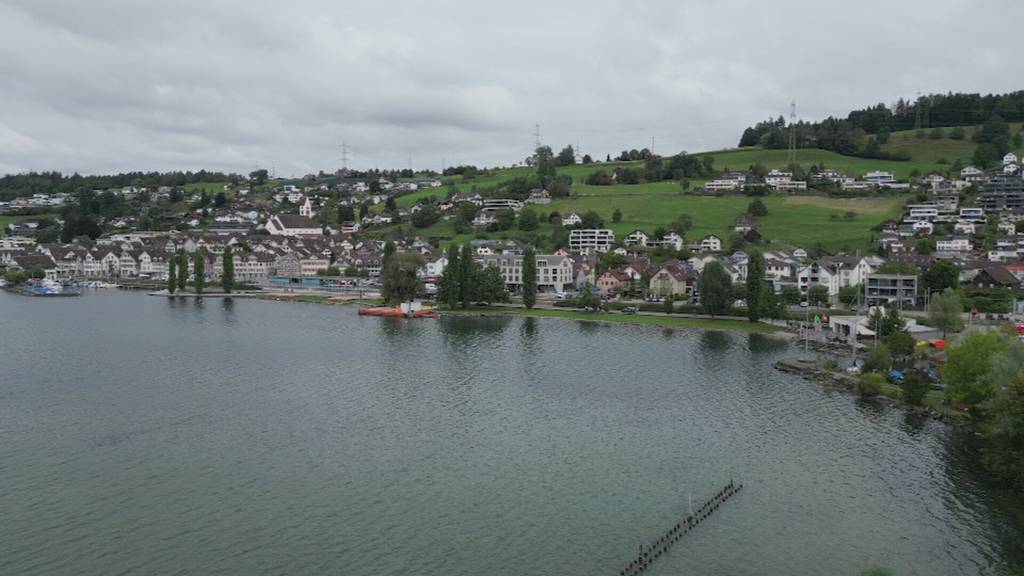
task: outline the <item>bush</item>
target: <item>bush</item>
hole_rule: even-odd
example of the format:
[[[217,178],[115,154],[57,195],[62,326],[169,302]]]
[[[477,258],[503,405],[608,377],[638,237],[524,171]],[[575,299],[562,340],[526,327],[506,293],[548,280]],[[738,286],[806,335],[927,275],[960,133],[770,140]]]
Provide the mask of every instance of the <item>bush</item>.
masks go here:
[[[885,379],[881,374],[873,373],[866,373],[859,376],[856,383],[856,390],[859,395],[866,398],[878,396],[880,394],[885,383]]]
[[[861,369],[862,373],[879,372],[883,372],[888,371],[892,363],[891,353],[889,349],[884,343],[880,343],[869,353],[862,364]]]
[[[930,387],[930,383],[927,377],[923,373],[917,372],[906,373],[900,385],[903,400],[910,404],[917,405],[921,404]]]

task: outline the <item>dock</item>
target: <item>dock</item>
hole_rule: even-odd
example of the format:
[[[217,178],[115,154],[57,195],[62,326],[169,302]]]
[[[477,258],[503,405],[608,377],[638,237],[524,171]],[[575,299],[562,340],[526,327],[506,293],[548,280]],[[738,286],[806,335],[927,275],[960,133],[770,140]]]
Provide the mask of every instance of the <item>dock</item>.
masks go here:
[[[709,518],[718,508],[743,488],[743,484],[736,484],[732,480],[714,495],[688,514],[656,539],[646,544],[639,544],[637,555],[623,568],[618,572],[619,576],[635,576],[644,572],[661,556],[668,553],[672,546],[687,534]]]

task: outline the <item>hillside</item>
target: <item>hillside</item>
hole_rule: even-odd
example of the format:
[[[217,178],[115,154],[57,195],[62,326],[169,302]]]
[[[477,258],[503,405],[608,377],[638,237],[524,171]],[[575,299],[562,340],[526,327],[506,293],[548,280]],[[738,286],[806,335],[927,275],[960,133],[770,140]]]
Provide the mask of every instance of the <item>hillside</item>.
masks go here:
[[[683,213],[693,217],[694,226],[687,236],[697,238],[712,233],[724,238],[729,237],[735,217],[746,210],[751,198],[740,195],[716,197],[686,195],[676,181],[664,181],[631,185],[592,186],[580,183],[587,175],[599,170],[611,170],[618,166],[642,167],[642,162],[612,162],[560,167],[557,172],[573,176],[572,196],[534,208],[544,216],[553,211],[561,213],[595,211],[619,237],[637,228],[650,232],[673,221]],[[774,243],[812,247],[820,242],[827,249],[865,250],[874,234],[870,229],[884,219],[898,217],[906,195],[892,195],[853,199],[775,194],[763,199],[770,213],[759,220],[759,230]],[[822,150],[798,150],[797,162],[806,167],[816,163],[857,176],[873,170],[891,170],[898,178],[907,179],[915,169],[923,173],[949,168],[933,162],[907,162],[872,160],[842,155]],[[786,150],[747,149],[706,152],[702,155],[714,156],[716,169],[744,169],[758,162],[769,168],[783,168],[788,165]],[[532,167],[514,167],[466,181],[455,179],[457,190],[486,189],[509,179],[532,174]],[[455,235],[451,221],[441,221],[433,226],[414,232],[446,242],[453,240],[463,242],[473,238],[473,234]],[[538,230],[529,233],[516,230],[483,234],[493,238],[537,236],[550,237],[554,227],[544,222]],[[421,191],[400,197],[398,206],[409,207],[421,198],[433,195],[443,198],[448,188]],[[612,224],[612,215],[618,208],[622,214],[621,222]],[[695,189],[703,185],[704,180],[692,180],[691,187]],[[850,219],[845,213],[852,211],[857,214]]]
[[[962,127],[966,137],[961,140],[955,140],[949,137],[952,128],[940,128],[944,137],[940,139],[932,139],[927,136],[932,130],[925,130],[926,137],[918,138],[916,130],[905,130],[891,133],[888,142],[881,146],[882,150],[889,153],[905,152],[910,154],[912,160],[916,162],[929,162],[933,163],[945,160],[950,166],[958,160],[965,165],[970,164],[977,144],[971,140],[971,135],[976,131],[981,129],[981,125]],[[1020,133],[1024,124],[1020,123],[1010,123],[1011,134]],[[1015,150],[1018,155],[1024,151],[1024,147],[1019,147]]]

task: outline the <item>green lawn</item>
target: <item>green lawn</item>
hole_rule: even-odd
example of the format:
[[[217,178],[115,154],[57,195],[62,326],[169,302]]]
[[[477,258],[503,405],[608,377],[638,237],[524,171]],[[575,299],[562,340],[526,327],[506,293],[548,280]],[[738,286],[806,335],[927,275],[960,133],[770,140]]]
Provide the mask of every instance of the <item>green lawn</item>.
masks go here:
[[[753,323],[736,320],[713,320],[709,318],[696,318],[672,316],[657,316],[629,315],[606,313],[593,313],[574,310],[552,309],[538,309],[528,310],[524,308],[480,307],[464,312],[446,312],[450,314],[469,314],[482,312],[524,316],[563,318],[588,321],[600,321],[675,328],[689,328],[757,333],[773,333],[779,331],[777,327],[767,324]]]
[[[898,131],[891,134],[888,142],[882,146],[883,150],[889,152],[907,152],[911,154],[912,163],[935,163],[944,158],[947,163],[946,168],[958,159],[965,165],[970,164],[976,145],[971,139],[971,134],[981,126],[964,126],[965,137],[963,140],[953,140],[948,137],[952,127],[942,127],[945,136],[941,139],[933,140],[927,137],[931,129],[925,129],[926,138],[916,138],[916,130]],[[1011,135],[1020,131],[1022,123],[1014,123],[1010,125]],[[1016,154],[1020,155],[1022,150],[1018,149]]]
[[[8,225],[13,222],[17,222],[25,220],[30,220],[48,218],[58,218],[60,214],[54,213],[40,213],[42,214],[22,215],[0,215],[0,234],[4,234]]]

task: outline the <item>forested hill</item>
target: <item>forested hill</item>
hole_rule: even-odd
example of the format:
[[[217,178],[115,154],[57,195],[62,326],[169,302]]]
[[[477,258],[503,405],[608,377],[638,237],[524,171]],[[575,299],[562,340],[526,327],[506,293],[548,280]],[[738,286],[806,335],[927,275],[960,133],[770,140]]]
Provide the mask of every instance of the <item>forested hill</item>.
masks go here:
[[[1024,90],[1000,95],[983,95],[975,93],[953,93],[922,96],[915,101],[899,100],[891,107],[881,103],[849,113],[845,119],[830,117],[818,122],[798,122],[795,127],[797,146],[803,148],[818,148],[843,154],[874,158],[906,160],[911,158],[883,151],[880,145],[885,144],[891,131],[982,125],[982,130],[976,131],[973,137],[979,142],[991,143],[997,151],[1009,148],[1009,134],[1003,142],[1006,123],[1024,120]],[[739,147],[758,146],[771,149],[787,148],[789,144],[789,130],[782,116],[777,119],[769,119],[746,129],[739,142]]]
[[[35,172],[0,176],[0,201],[8,201],[18,197],[36,194],[76,193],[82,190],[120,188],[127,186],[145,187],[178,186],[201,182],[234,182],[240,179],[239,175],[202,170],[195,172],[169,172],[165,173],[151,172],[147,173],[136,172],[107,175],[93,175],[85,176],[77,174],[65,175],[58,172]]]

